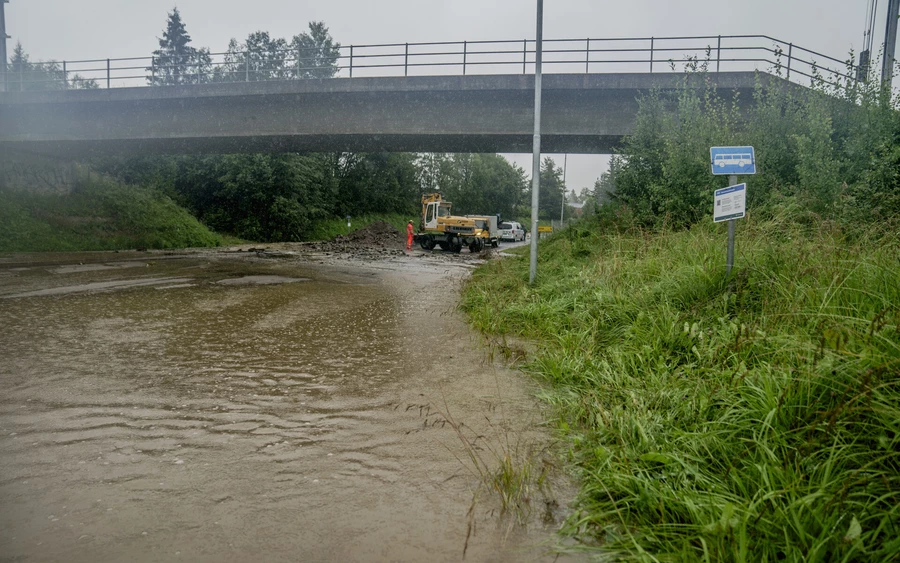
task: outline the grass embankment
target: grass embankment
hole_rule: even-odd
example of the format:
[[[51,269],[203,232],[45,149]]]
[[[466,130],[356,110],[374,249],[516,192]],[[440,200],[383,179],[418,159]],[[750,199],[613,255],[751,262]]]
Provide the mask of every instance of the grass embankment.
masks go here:
[[[7,191],[0,191],[0,252],[62,251],[83,251],[152,248],[156,249],[218,246],[224,242],[222,237],[209,230],[186,211],[167,197],[150,189],[123,185],[101,178],[79,180],[77,187],[70,194],[41,194]]]
[[[850,236],[824,226],[809,227],[744,220],[738,226],[735,272],[725,280],[725,225],[698,225],[684,232],[602,234],[596,224],[583,223],[541,242],[538,284],[529,288],[527,256],[496,261],[476,271],[464,291],[463,305],[473,323],[488,335],[520,335],[537,341],[540,348],[525,368],[547,383],[543,397],[558,407],[558,426],[583,483],[578,510],[563,530],[601,549],[634,561],[899,561],[900,557],[900,244],[897,233]]]

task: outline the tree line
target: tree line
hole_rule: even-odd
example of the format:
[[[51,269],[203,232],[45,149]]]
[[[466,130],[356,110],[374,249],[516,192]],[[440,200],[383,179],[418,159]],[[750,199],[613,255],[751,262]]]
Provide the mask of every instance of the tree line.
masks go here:
[[[323,22],[309,22],[308,31],[299,33],[290,39],[274,38],[267,31],[257,31],[249,34],[245,41],[239,42],[232,37],[221,63],[214,63],[208,48],[195,48],[178,9],[174,8],[169,14],[165,30],[158,40],[159,48],[153,52],[147,80],[153,86],[243,81],[282,80],[310,78],[331,78],[337,74],[340,51],[340,43],[334,41]]]

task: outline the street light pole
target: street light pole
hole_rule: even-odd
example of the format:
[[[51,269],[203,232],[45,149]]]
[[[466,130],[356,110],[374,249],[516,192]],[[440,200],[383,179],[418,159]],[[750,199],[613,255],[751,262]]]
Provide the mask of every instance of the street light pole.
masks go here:
[[[7,91],[7,71],[8,67],[7,48],[7,39],[11,37],[6,34],[5,9],[5,4],[9,2],[9,0],[0,0],[0,92],[4,92]]]
[[[535,90],[532,181],[532,201],[530,262],[529,283],[534,284],[537,272],[537,259],[538,239],[537,235],[538,221],[540,158],[541,105],[541,73],[542,51],[542,24],[543,0],[537,0],[537,14],[535,56]]]
[[[900,0],[889,0],[886,22],[885,40],[883,57],[882,62],[882,87],[890,93],[894,68],[894,55],[896,47],[896,43],[898,27],[898,14],[900,14]]]
[[[564,174],[562,188],[562,199],[561,206],[560,225],[560,229],[564,228],[563,227],[564,215],[564,211],[566,195],[566,181],[567,159],[567,153],[565,153],[564,160]]]

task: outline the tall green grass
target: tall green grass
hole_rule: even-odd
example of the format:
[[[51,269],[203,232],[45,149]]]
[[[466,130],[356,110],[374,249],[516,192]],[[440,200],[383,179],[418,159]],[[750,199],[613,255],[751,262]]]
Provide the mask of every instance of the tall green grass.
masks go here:
[[[491,335],[522,335],[540,343],[526,369],[545,382],[544,398],[557,407],[559,432],[569,444],[570,459],[583,483],[577,510],[562,531],[627,561],[900,561],[900,238],[895,231],[845,233],[828,224],[799,225],[783,218],[764,221],[743,220],[738,227],[735,270],[725,278],[725,226],[696,225],[689,231],[648,233],[635,229],[610,232],[584,222],[541,242],[538,284],[529,287],[526,256],[489,263],[474,274],[464,291],[463,306],[476,326]]]
[[[43,194],[0,190],[0,252],[62,251],[83,251],[146,248],[179,248],[217,246],[223,243],[223,238],[209,230],[186,211],[164,195],[150,189],[124,185],[96,176],[92,178],[80,178],[73,192],[64,194]]]

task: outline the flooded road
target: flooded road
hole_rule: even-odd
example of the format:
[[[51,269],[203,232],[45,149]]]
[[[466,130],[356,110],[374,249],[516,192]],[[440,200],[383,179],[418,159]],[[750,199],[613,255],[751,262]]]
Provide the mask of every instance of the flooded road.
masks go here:
[[[525,526],[500,516],[500,501],[484,493],[472,504],[481,481],[469,460],[470,449],[446,421],[449,414],[496,451],[527,457],[539,465],[553,459],[540,451],[549,441],[539,426],[542,415],[524,376],[493,361],[455,309],[459,283],[468,274],[466,264],[416,253],[370,262],[276,253],[201,251],[179,255],[156,253],[0,255],[0,561],[537,561],[558,560],[549,550],[570,492],[563,486],[533,492]],[[490,462],[497,455],[479,448],[479,455]]]

